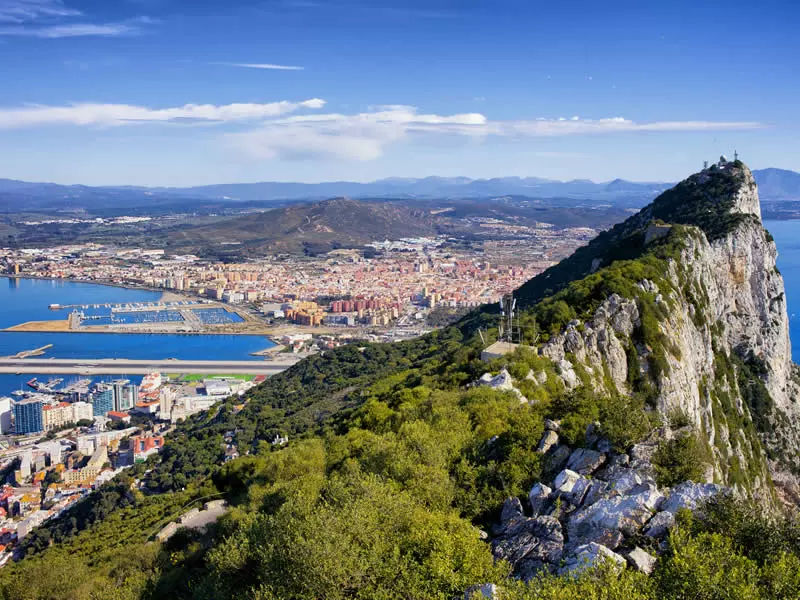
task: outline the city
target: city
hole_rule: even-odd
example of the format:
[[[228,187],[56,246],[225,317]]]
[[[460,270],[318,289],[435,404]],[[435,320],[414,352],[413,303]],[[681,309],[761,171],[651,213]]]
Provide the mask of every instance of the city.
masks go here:
[[[417,335],[434,325],[445,323],[448,313],[457,315],[482,304],[491,303],[567,255],[596,235],[597,230],[585,227],[557,229],[542,222],[531,237],[521,240],[486,240],[469,249],[448,244],[446,238],[410,239],[374,243],[370,252],[340,249],[318,258],[282,255],[236,264],[213,263],[191,255],[172,256],[161,249],[119,249],[92,244],[41,249],[0,250],[0,258],[9,275],[94,282],[166,290],[172,293],[159,306],[117,307],[116,313],[146,313],[142,319],[113,319],[112,315],[88,314],[88,306],[60,320],[20,324],[11,329],[26,331],[111,331],[265,333],[297,332],[294,328],[284,329],[281,325],[300,325],[335,334],[340,328],[355,328],[362,333],[391,333],[395,336]],[[192,307],[181,303],[190,297],[214,302]],[[437,307],[445,319],[437,323]],[[222,309],[218,310],[184,310],[188,308]],[[101,326],[96,319],[109,316]]]

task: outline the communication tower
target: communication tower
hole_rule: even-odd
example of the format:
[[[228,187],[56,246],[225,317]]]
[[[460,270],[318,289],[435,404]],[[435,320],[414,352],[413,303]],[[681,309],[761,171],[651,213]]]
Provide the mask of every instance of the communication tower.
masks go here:
[[[516,300],[511,293],[510,293],[503,296],[500,302],[500,305],[502,313],[502,319],[499,331],[499,339],[506,342],[513,343],[513,337],[514,326],[513,322],[515,313]]]

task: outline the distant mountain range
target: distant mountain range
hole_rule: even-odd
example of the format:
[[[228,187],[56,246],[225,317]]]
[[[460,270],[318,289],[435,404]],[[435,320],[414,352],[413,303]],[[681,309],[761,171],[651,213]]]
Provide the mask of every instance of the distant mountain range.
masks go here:
[[[673,184],[660,182],[648,183],[627,181],[620,179],[599,183],[582,179],[561,181],[531,177],[507,177],[487,179],[472,179],[464,177],[428,177],[419,179],[407,178],[390,178],[367,183],[341,181],[311,184],[275,182],[224,184],[183,188],[160,187],[150,188],[129,186],[99,187],[37,183],[0,179],[0,208],[6,211],[83,209],[88,210],[103,208],[158,205],[184,202],[187,198],[217,201],[248,201],[271,202],[324,199],[338,197],[365,198],[488,198],[508,195],[544,198],[585,199],[596,201],[641,206]],[[763,200],[800,200],[800,172],[769,168],[753,171]]]

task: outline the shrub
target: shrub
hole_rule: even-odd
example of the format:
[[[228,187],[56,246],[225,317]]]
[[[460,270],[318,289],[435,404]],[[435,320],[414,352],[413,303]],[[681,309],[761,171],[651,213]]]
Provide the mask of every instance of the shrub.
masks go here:
[[[701,481],[703,477],[703,471],[704,455],[695,433],[681,435],[671,439],[662,441],[659,445],[653,459],[658,484],[670,487],[685,481]]]

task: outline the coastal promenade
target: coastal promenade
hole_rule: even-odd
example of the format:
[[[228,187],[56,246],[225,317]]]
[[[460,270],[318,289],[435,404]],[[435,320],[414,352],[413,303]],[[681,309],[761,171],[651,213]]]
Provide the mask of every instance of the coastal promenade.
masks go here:
[[[0,359],[0,373],[49,374],[75,374],[88,375],[143,374],[154,372],[189,374],[235,374],[272,375],[287,369],[300,359],[293,356],[282,360],[272,361],[225,361],[203,360],[171,360],[95,359],[66,359],[4,358]]]

